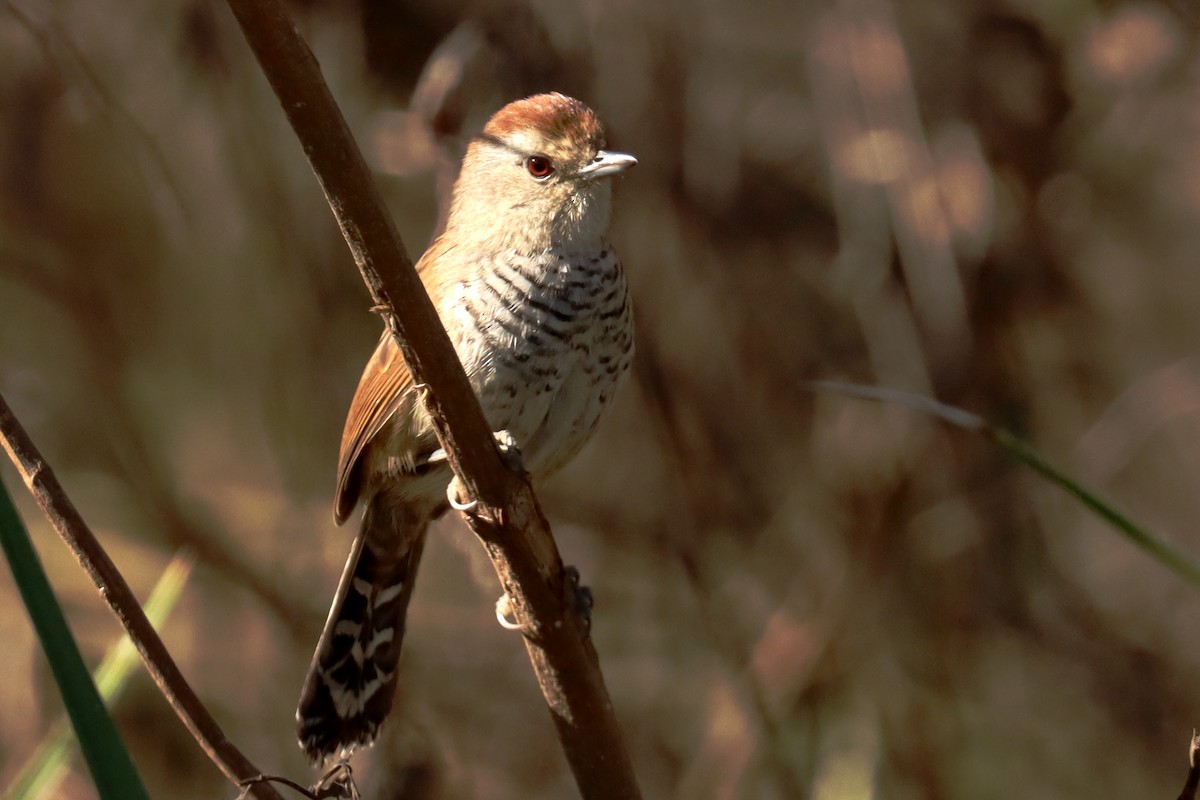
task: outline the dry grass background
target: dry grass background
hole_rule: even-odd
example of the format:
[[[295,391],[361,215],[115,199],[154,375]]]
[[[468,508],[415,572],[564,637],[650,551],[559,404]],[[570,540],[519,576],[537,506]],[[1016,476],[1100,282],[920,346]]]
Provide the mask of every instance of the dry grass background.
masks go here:
[[[1180,547],[1200,555],[1200,359],[1200,17],[1187,3],[1054,0],[598,3],[367,1],[299,3],[292,8],[365,150],[414,255],[429,241],[460,140],[506,100],[553,87],[586,99],[608,123],[611,144],[638,154],[642,166],[619,183],[613,236],[633,280],[640,331],[638,369],[594,445],[541,493],[565,555],[597,595],[593,635],[648,798],[846,798],[1175,797],[1183,779],[1187,735],[1200,721],[1200,596],[1067,499],[980,442],[904,410],[805,391],[808,378],[851,380],[928,392],[1014,429]],[[331,523],[332,478],[343,414],[379,326],[317,187],[225,6],[212,0],[6,0],[0,4],[0,386],[132,582],[145,592],[176,546],[192,545],[202,564],[164,638],[228,731],[260,767],[305,779],[291,724],[296,694],[350,538]],[[481,551],[455,519],[444,521],[429,548],[406,641],[401,711],[359,773],[372,798],[558,798],[574,794],[519,641],[494,624],[495,580]],[[0,580],[0,782],[11,776],[61,709],[7,573]],[[232,797],[144,679],[115,710],[155,798]],[[89,656],[97,659],[118,628],[30,504],[19,498]],[[86,779],[73,779],[63,798],[91,797]]]

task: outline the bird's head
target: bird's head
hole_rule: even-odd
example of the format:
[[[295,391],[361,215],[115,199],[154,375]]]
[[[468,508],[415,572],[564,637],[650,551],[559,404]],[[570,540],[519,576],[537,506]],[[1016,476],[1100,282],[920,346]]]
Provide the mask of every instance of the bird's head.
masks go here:
[[[582,102],[558,93],[537,95],[508,104],[491,117],[481,134],[470,143],[456,186],[446,233],[497,248],[510,248],[529,252],[553,248],[571,249],[589,247],[602,237],[609,223],[612,190],[607,178],[638,163],[632,155],[605,150],[604,129],[592,110]]]

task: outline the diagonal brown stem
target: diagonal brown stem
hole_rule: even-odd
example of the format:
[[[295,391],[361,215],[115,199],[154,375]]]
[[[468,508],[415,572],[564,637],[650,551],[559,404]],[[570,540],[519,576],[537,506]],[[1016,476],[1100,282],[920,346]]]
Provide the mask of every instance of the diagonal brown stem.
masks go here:
[[[322,77],[315,60],[277,0],[227,0],[308,157],[373,298],[405,356],[415,381],[429,389],[423,393],[442,445],[466,495],[477,500],[466,519],[484,543],[526,636],[526,646],[581,794],[587,798],[640,798],[640,793],[585,624],[564,596],[563,568],[557,548],[526,477],[505,467],[480,407],[440,321],[411,264],[347,126]]]
[[[229,740],[186,681],[147,618],[130,588],[65,492],[58,480],[4,399],[0,395],[0,440],[46,517],[74,554],[128,633],[153,679],[174,710],[210,758],[234,784],[257,777],[262,774]],[[264,800],[283,800],[270,784],[256,784],[251,790],[252,796]]]

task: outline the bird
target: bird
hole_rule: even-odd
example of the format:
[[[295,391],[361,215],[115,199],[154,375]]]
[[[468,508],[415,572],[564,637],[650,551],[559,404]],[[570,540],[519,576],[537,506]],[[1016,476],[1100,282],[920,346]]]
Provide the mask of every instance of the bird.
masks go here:
[[[594,111],[580,100],[550,92],[514,101],[498,110],[468,143],[444,228],[415,266],[498,440],[514,444],[524,467],[535,482],[567,464],[590,438],[630,367],[634,352],[633,310],[622,263],[606,238],[611,212],[612,178],[638,163],[634,155],[607,149],[604,128]],[[345,423],[338,464],[333,516],[340,526],[361,502],[362,518],[301,692],[296,715],[299,745],[315,764],[372,744],[393,703],[406,616],[429,524],[447,510],[450,473],[412,376],[393,337],[386,327],[358,383]]]

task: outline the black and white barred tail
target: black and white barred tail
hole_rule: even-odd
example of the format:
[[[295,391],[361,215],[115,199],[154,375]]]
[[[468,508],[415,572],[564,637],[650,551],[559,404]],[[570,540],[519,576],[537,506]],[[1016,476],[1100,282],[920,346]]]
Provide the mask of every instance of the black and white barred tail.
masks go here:
[[[332,756],[348,755],[356,746],[371,744],[392,706],[397,683],[397,671],[406,618],[430,516],[391,502],[383,492],[372,497],[364,514],[360,531],[349,557],[302,690],[296,714],[298,736],[302,749],[317,764]]]

